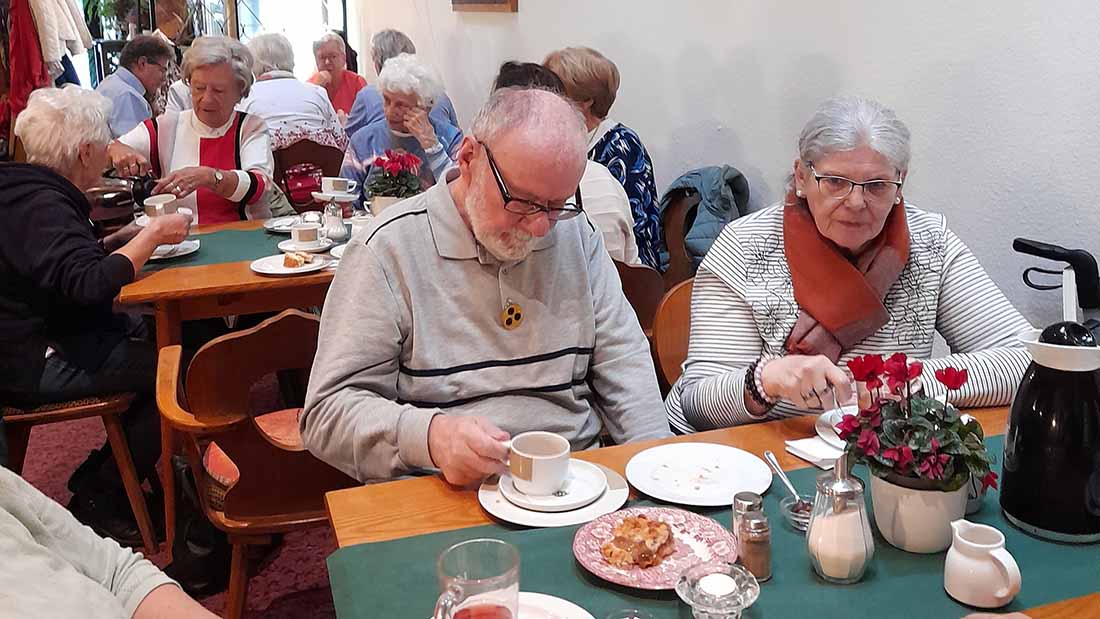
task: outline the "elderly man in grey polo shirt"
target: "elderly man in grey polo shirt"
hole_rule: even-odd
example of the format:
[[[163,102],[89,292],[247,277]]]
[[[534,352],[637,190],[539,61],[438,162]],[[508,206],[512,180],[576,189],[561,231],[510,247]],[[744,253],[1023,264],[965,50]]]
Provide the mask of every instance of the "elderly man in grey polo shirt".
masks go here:
[[[619,443],[669,435],[647,342],[596,229],[583,213],[578,184],[585,168],[586,130],[578,110],[558,95],[540,90],[499,89],[480,112],[457,154],[457,168],[426,192],[394,206],[350,243],[324,305],[319,345],[300,424],[305,444],[316,456],[364,482],[437,468],[451,484],[468,485],[502,470],[507,451],[502,441],[525,430],[548,430],[564,436],[576,450],[593,446],[604,428]]]

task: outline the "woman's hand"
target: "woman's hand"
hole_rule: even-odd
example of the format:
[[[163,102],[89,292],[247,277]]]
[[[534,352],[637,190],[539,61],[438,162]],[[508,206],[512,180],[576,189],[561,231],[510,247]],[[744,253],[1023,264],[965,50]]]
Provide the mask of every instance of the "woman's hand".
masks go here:
[[[761,372],[761,381],[767,396],[774,399],[779,398],[792,403],[802,408],[815,409],[832,408],[833,400],[830,390],[835,391],[837,401],[843,404],[849,401],[853,396],[851,380],[846,372],[824,356],[791,355],[771,360],[764,365]]]
[[[144,232],[149,235],[156,245],[171,244],[177,244],[183,241],[189,233],[192,221],[191,217],[183,213],[175,213],[151,218]]]
[[[148,160],[137,151],[129,146],[117,141],[112,141],[108,146],[108,155],[115,170],[119,175],[134,177],[144,176],[150,173],[151,167]]]
[[[202,166],[193,166],[179,169],[172,172],[159,180],[153,191],[153,194],[170,193],[179,198],[189,195],[201,186],[213,189],[215,182],[214,168]]]
[[[429,121],[427,111],[422,108],[414,108],[405,114],[404,123],[407,131],[415,137],[422,148],[428,150],[434,147],[438,144],[438,138],[433,127]]]

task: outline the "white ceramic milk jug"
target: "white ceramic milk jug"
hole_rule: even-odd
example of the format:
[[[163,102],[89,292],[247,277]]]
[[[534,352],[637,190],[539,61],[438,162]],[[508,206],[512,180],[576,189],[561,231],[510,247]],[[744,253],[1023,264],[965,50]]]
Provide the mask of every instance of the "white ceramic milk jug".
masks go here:
[[[990,526],[972,523],[964,519],[952,521],[953,540],[946,556],[944,576],[944,587],[948,594],[959,602],[981,608],[996,608],[1008,604],[1021,590],[1021,576],[1017,563],[1005,548],[1005,537],[999,530]]]

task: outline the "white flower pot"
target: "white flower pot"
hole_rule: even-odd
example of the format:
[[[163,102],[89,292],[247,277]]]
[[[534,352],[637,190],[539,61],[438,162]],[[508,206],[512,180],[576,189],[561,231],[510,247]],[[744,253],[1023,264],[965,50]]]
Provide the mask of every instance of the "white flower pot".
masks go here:
[[[903,487],[876,476],[871,476],[871,497],[876,526],[888,543],[907,552],[927,554],[941,552],[951,545],[953,531],[950,522],[963,518],[967,507],[968,487],[967,483],[955,491],[921,490]]]
[[[370,203],[371,213],[376,216],[380,215],[384,209],[402,200],[402,198],[387,196],[372,196]]]

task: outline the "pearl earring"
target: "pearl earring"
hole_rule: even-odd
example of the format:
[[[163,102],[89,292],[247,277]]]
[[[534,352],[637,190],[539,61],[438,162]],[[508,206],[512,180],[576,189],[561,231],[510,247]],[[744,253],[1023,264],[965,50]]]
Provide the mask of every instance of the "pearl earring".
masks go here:
[[[903,199],[899,196],[895,198],[895,204],[900,204],[902,200]]]
[[[796,195],[797,197],[801,197],[803,196],[803,192],[800,190],[796,190]]]

